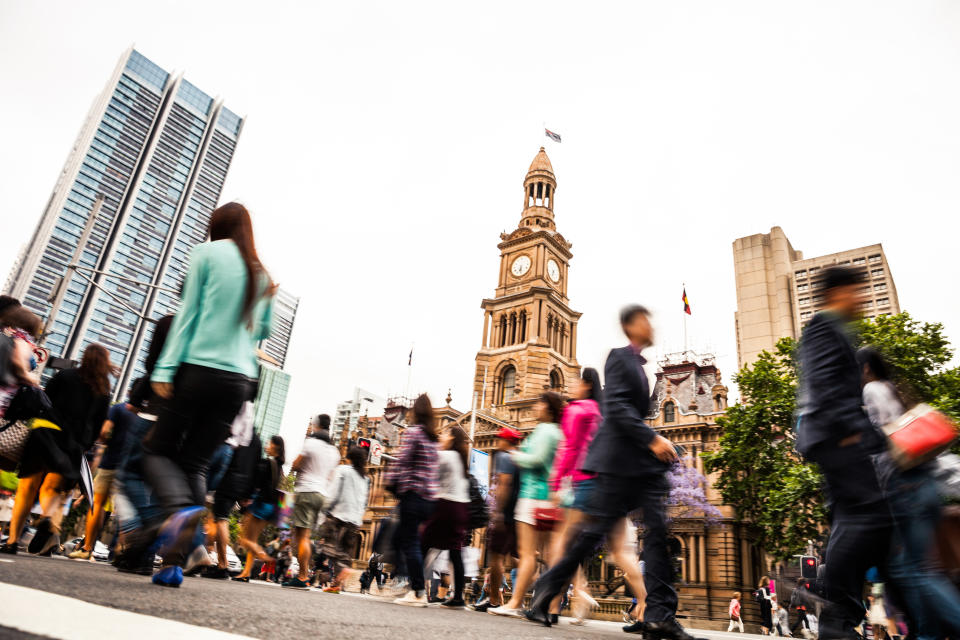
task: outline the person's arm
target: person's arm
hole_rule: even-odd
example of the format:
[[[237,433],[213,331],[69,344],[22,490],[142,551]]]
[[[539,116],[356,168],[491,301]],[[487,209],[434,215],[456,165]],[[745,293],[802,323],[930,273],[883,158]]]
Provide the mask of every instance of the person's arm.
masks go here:
[[[677,458],[677,454],[672,443],[667,439],[659,435],[646,423],[634,404],[633,399],[634,392],[631,387],[629,367],[634,365],[627,362],[619,352],[612,352],[605,363],[605,377],[606,385],[604,389],[605,403],[604,423],[608,422],[623,435],[635,442],[638,446],[648,448],[660,461],[669,462]]]
[[[296,472],[300,471],[302,467],[304,462],[304,458],[303,454],[299,454],[294,460],[291,466],[291,472]]]
[[[273,319],[274,298],[275,288],[273,292],[269,292],[259,301],[255,310],[257,313],[252,330],[253,336],[258,340],[268,339],[272,331]]]
[[[514,463],[518,466],[528,469],[541,469],[549,471],[549,464],[555,451],[556,445],[556,438],[551,434],[542,429],[537,429],[531,437],[529,450],[525,452],[517,450],[512,454]]]
[[[192,250],[189,269],[185,279],[181,300],[181,306],[172,323],[159,359],[151,376],[157,394],[166,398],[172,397],[172,383],[175,373],[187,354],[196,328],[208,271],[205,243]]]
[[[104,421],[101,429],[99,437],[99,441],[104,443],[108,441],[112,433],[114,425],[112,420],[108,418],[108,419]]]
[[[389,467],[387,475],[387,485],[397,482],[403,473],[405,473],[411,466],[417,449],[416,439],[413,433],[408,433],[402,438],[401,449],[395,462]]]

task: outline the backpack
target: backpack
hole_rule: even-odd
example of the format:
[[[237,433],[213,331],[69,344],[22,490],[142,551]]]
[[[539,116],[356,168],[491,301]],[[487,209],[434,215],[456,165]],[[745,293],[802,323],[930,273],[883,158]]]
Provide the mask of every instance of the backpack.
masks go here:
[[[475,476],[471,474],[469,476],[469,495],[470,501],[468,504],[468,530],[485,527],[489,521],[489,512],[485,497],[484,497],[479,483]]]

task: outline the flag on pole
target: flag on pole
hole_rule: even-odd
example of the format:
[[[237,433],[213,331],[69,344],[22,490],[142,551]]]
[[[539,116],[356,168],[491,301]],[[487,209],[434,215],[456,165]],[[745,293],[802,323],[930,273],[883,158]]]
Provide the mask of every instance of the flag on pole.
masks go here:
[[[561,138],[560,134],[551,131],[545,128],[545,135],[553,141],[561,144]]]
[[[688,315],[692,315],[690,304],[684,287],[683,291],[682,300],[684,304],[684,312]]]
[[[408,366],[412,366],[412,361],[413,349],[411,349],[408,358]]]

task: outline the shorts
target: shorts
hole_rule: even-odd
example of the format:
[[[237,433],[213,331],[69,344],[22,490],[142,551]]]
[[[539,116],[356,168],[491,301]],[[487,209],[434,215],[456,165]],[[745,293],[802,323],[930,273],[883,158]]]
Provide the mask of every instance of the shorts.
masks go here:
[[[551,508],[555,506],[550,500],[539,500],[527,498],[518,498],[514,513],[514,520],[518,523],[524,523],[532,526],[536,526],[536,520],[534,514],[537,509]]]
[[[592,477],[574,484],[573,489],[573,500],[570,507],[582,512],[586,510],[591,501],[595,484],[595,480]]]
[[[502,520],[498,521],[492,520],[487,532],[487,549],[489,552],[496,553],[503,556],[517,556],[516,545],[515,525],[513,521],[507,522]]]
[[[255,518],[266,521],[269,523],[274,523],[277,513],[277,508],[275,504],[263,502],[256,500],[248,507],[248,512]]]
[[[292,527],[302,528],[307,529],[312,531],[316,527],[319,517],[325,506],[327,501],[324,495],[318,492],[303,492],[299,493],[295,493],[294,502],[290,523]]]
[[[116,475],[116,470],[112,469],[101,469],[103,468],[97,470],[93,482],[93,490],[95,495],[111,495]]]
[[[214,494],[213,506],[211,510],[215,520],[227,520],[237,504],[236,498],[218,492]]]

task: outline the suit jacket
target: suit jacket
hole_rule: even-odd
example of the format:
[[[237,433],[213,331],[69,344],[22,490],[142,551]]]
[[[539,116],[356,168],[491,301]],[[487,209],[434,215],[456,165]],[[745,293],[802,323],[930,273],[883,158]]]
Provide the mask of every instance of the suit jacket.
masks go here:
[[[862,407],[861,371],[856,361],[855,352],[847,333],[845,321],[833,312],[817,313],[804,330],[799,349],[800,380],[798,395],[797,451],[806,457],[819,445],[835,443],[849,436],[861,433],[868,437],[870,445],[875,444],[875,431]]]
[[[592,441],[582,467],[584,471],[629,477],[662,474],[669,465],[658,460],[648,448],[657,433],[643,421],[649,410],[650,400],[649,383],[640,363],[631,346],[610,351],[605,366],[605,382],[603,406],[603,421]]]

